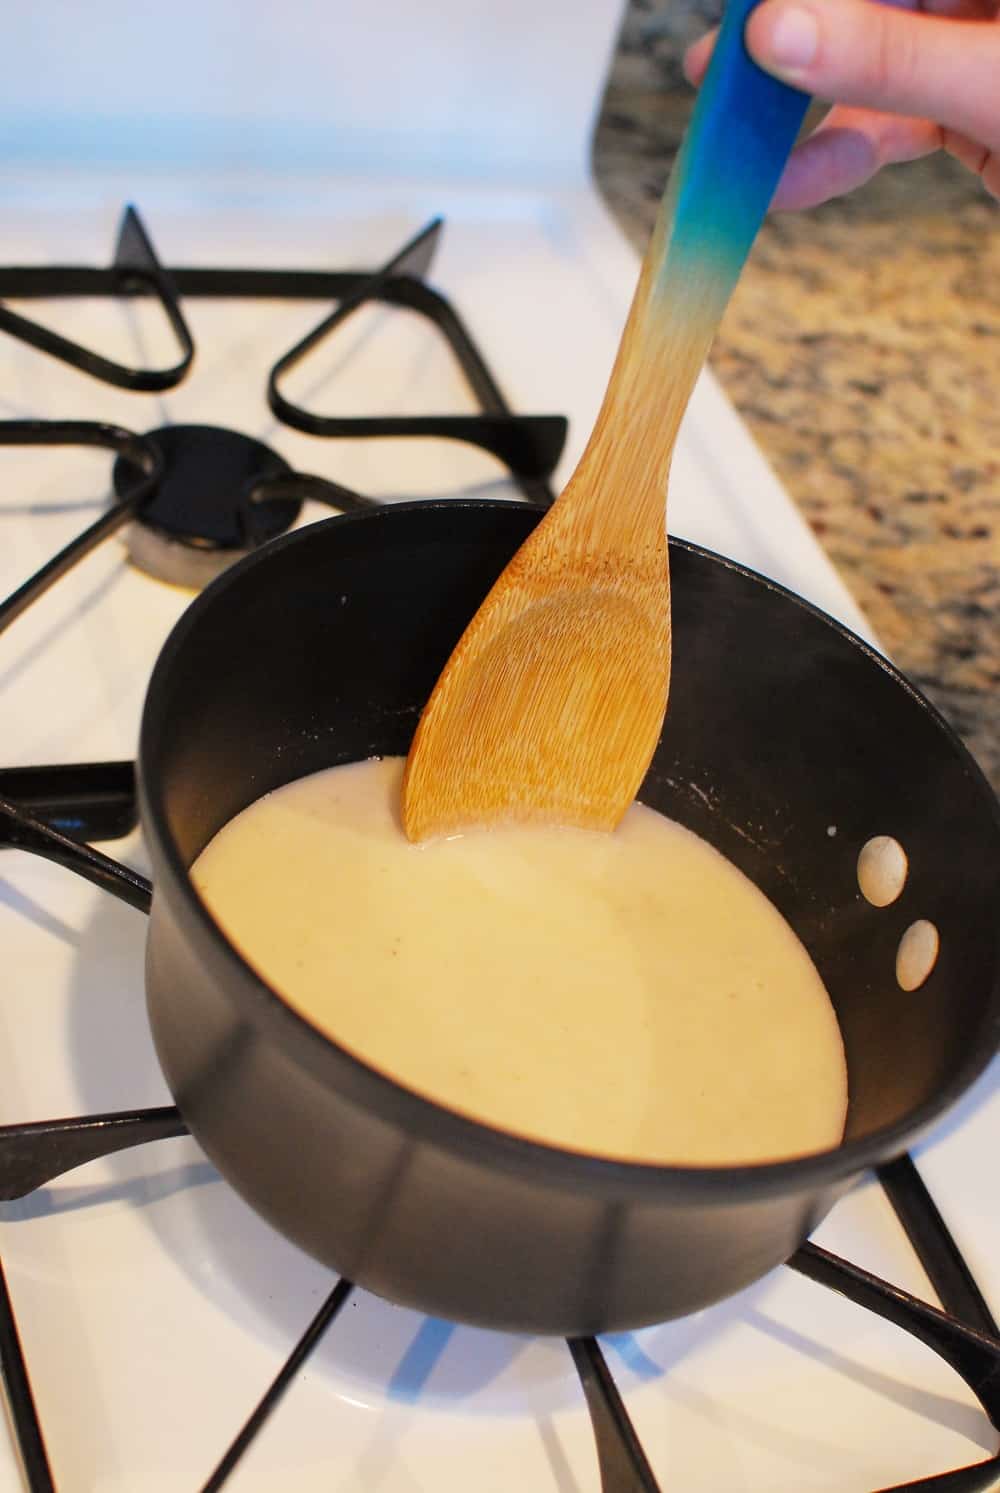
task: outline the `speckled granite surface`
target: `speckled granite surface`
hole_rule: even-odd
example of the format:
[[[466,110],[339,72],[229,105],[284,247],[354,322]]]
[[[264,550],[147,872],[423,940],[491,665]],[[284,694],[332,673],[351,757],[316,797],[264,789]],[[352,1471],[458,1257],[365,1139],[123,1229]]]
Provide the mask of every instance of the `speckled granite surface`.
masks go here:
[[[897,663],[942,710],[1000,791],[1000,209],[961,168],[942,157],[889,171],[850,198],[801,215],[777,215],[766,223],[718,337],[711,361],[725,388]],[[670,164],[693,98],[679,71],[681,50],[713,13],[713,0],[673,0],[665,9],[632,0],[595,140],[594,171],[609,204],[636,245],[643,250]]]

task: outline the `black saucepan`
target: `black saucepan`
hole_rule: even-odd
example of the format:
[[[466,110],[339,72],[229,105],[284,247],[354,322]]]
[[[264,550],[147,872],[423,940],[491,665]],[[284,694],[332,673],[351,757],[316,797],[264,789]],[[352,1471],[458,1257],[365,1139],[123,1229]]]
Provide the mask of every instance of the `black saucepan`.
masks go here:
[[[277,541],[215,581],[188,609],[165,646],[148,690],[140,750],[141,805],[156,876],[146,969],[150,1020],[163,1071],[186,1121],[219,1169],[261,1215],[310,1253],[379,1294],[437,1315],[503,1328],[569,1335],[626,1328],[684,1314],[738,1290],[789,1256],[864,1168],[901,1152],[983,1069],[1000,1042],[1000,812],[987,784],[957,738],[900,675],[830,619],[740,567],[684,544],[673,543],[675,662],[668,722],[640,798],[710,840],[768,894],[810,950],[837,1009],[848,1057],[850,1105],[846,1139],[836,1150],[787,1163],[721,1170],[628,1165],[540,1146],[465,1119],[397,1085],[336,1046],[288,1009],[225,939],[192,888],[187,869],[218,828],[261,794],[313,770],[378,754],[405,754],[423,702],[476,604],[540,515],[519,504],[451,502],[408,505],[318,524]],[[860,898],[855,871],[859,847],[874,834],[894,834],[909,855],[910,876],[898,902],[878,910]],[[908,994],[897,985],[893,962],[902,932],[923,917],[940,930],[940,958],[925,984]]]

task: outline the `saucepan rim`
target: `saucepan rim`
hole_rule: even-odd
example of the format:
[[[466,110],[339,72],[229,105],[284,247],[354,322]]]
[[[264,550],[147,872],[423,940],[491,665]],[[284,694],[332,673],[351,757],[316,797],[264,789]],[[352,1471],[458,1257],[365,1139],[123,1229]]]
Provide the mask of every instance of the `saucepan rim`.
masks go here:
[[[667,1191],[671,1198],[709,1203],[731,1200],[735,1192],[746,1199],[825,1189],[901,1152],[974,1084],[1000,1048],[1000,960],[998,956],[979,1034],[947,1085],[899,1121],[829,1149],[785,1160],[724,1167],[660,1165],[584,1153],[533,1140],[475,1119],[413,1091],[351,1053],[293,1009],[254,969],[226,936],[195,889],[179,847],[170,832],[163,784],[148,767],[155,758],[173,663],[204,616],[235,583],[288,548],[315,542],[315,535],[357,526],[395,525],[404,516],[495,512],[504,510],[545,512],[539,505],[500,499],[430,499],[396,504],[317,521],[279,537],[223,572],[189,605],[165,642],[151,675],[142,716],[138,763],[139,797],[143,826],[154,836],[185,910],[236,980],[254,991],[254,1017],[263,1033],[324,1082],[330,1082],[333,1062],[353,1098],[438,1148],[561,1189],[594,1191],[653,1203]],[[839,621],[782,585],[729,558],[694,543],[670,537],[670,550],[686,552],[742,577],[824,623],[870,666],[879,668],[923,710],[943,735],[943,745],[957,754],[982,794],[984,808],[992,817],[1000,847],[1000,804],[974,758],[942,715],[892,663]],[[153,915],[155,919],[158,887],[154,884]]]

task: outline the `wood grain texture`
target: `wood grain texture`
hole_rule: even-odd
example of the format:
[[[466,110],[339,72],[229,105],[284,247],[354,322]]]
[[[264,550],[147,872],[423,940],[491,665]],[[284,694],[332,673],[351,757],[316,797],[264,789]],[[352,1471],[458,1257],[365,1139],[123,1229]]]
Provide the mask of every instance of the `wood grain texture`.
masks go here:
[[[458,644],[424,711],[409,754],[402,788],[402,821],[409,839],[418,840],[501,819],[549,821],[603,830],[614,829],[638,790],[658,740],[667,703],[670,673],[670,603],[665,522],[666,481],[678,428],[709,347],[796,135],[808,100],[757,69],[743,46],[743,22],[756,0],[731,0],[681,153],[668,182],[601,410],[580,464],[558,501],[497,581]]]
[[[710,293],[692,294],[680,303],[655,291],[663,260],[662,223],[646,259],[610,382],[590,441],[564,493],[499,578],[457,646],[423,714],[408,759],[401,798],[404,829],[413,841],[457,831],[465,825],[505,819],[548,821],[606,830],[614,827],[634,798],[660,735],[670,686],[670,605],[665,516],[666,480],[677,428],[714,331],[715,302]]]

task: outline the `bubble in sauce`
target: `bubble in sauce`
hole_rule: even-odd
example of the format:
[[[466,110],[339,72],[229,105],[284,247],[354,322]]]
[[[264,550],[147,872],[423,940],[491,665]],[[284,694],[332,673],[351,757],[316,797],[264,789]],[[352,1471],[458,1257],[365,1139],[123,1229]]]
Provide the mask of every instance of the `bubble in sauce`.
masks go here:
[[[896,957],[896,981],[905,992],[913,991],[920,987],[931,973],[938,957],[940,942],[937,928],[930,920],[920,919],[910,925],[901,938]]]
[[[880,835],[872,838],[863,846],[858,858],[857,869],[858,884],[862,894],[871,905],[878,907],[888,906],[899,897],[904,887],[908,871],[908,860],[902,846],[892,836]]]

